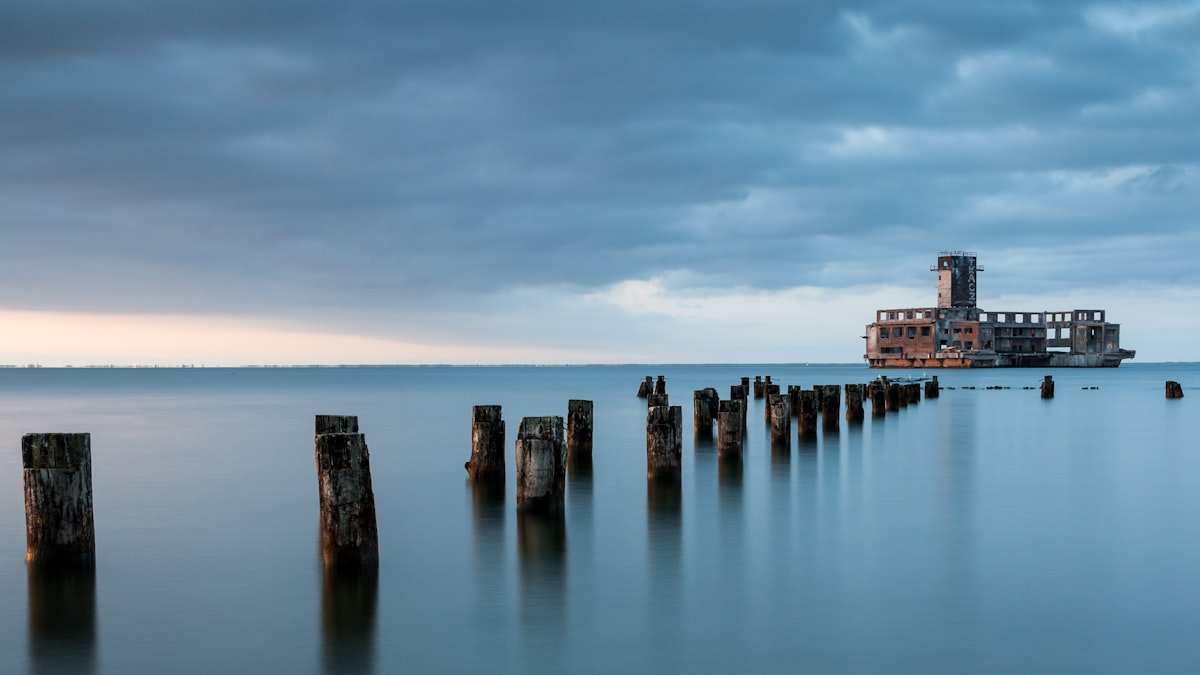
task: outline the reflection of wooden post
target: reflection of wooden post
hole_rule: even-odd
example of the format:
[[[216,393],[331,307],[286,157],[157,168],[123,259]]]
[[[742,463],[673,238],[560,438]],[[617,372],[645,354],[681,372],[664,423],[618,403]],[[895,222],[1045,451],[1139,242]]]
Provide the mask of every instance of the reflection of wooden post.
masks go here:
[[[788,397],[777,392],[771,394],[767,401],[767,405],[771,410],[770,418],[771,442],[773,448],[790,447],[791,420]],[[779,385],[769,385],[777,389]]]
[[[372,672],[374,668],[374,656],[376,609],[378,594],[378,569],[371,569],[349,572],[326,568],[323,576],[322,595],[322,657],[325,673],[353,673]]]
[[[682,410],[680,406],[659,406],[648,409],[646,432],[647,458],[647,478],[657,480],[679,480],[681,473],[682,441]]]
[[[712,426],[716,419],[719,408],[719,396],[716,390],[712,388],[694,391],[694,433],[698,438],[711,439],[713,431]]]
[[[27,566],[28,588],[28,613],[30,673],[96,673],[96,574],[94,560],[80,562],[32,563]]]
[[[1041,399],[1049,399],[1054,398],[1054,382],[1052,376],[1049,375],[1045,376],[1041,385]]]
[[[363,434],[351,432],[319,433],[324,429],[357,429],[357,418],[352,416],[317,416],[317,432],[314,443],[320,502],[321,539],[325,568],[336,568],[341,571],[374,568],[378,566],[378,536],[368,448]]]
[[[924,394],[926,399],[938,398],[940,394],[940,389],[938,381],[938,376],[934,375],[931,381],[927,381],[924,386]]]
[[[27,542],[26,561],[33,563],[86,563],[95,559],[95,544],[91,471],[90,433],[45,433],[41,434],[27,434],[22,437],[22,451]]]
[[[566,422],[566,437],[568,461],[572,466],[590,464],[592,460],[593,434],[593,400],[568,400],[568,414]]]
[[[505,461],[504,456],[505,426],[500,405],[481,405],[472,407],[472,451],[470,459],[464,464],[471,480],[475,482],[503,482],[505,478]]]
[[[564,505],[566,464],[566,453],[563,418],[556,416],[524,417],[520,424],[516,445],[517,491],[517,505],[520,510],[543,512],[557,512],[562,510]]]
[[[719,402],[718,423],[718,458],[724,460],[741,460],[743,452],[743,445],[744,431],[742,427],[744,400],[733,399]]]
[[[1183,389],[1180,382],[1174,381],[1166,381],[1166,398],[1171,399],[1179,399],[1184,397]]]

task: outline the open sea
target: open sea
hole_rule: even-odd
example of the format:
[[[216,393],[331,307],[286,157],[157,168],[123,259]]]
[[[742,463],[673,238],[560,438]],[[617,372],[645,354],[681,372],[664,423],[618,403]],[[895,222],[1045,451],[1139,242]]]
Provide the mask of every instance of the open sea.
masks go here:
[[[761,400],[751,400],[742,471],[718,463],[714,446],[692,440],[692,390],[714,386],[724,400],[743,376],[769,375],[782,389],[924,375],[913,371],[872,371],[861,365],[792,365],[167,369],[0,369],[0,673],[374,673],[697,672],[728,673],[1195,673],[1200,665],[1200,364],[1131,364],[1115,369],[938,371],[942,395],[873,421],[868,401],[866,421],[772,453]],[[97,563],[94,579],[40,579],[27,572],[20,442],[26,432],[91,432]],[[377,583],[338,584],[321,573],[313,432],[315,414],[357,415],[371,453],[381,558]],[[522,416],[565,415],[571,398],[595,401],[594,464],[591,475],[568,475],[564,528],[518,536],[513,448]],[[665,375],[671,403],[684,409],[683,477],[677,497],[647,490],[644,400],[635,395],[645,375]],[[462,465],[470,455],[470,406],[499,403],[506,423],[507,490],[498,502],[473,493]],[[1042,401],[1036,386],[1047,373],[1056,381],[1056,398]],[[1164,381],[1181,381],[1187,399],[1166,400]]]

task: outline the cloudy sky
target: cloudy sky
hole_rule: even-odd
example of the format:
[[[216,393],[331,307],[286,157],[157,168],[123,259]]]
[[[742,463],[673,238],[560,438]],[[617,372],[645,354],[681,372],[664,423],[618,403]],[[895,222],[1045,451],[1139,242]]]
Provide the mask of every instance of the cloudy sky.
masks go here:
[[[837,2],[667,0],[578,3],[559,0],[407,0],[329,4],[273,0],[5,1],[0,14],[0,363],[322,363],[861,362],[863,328],[878,308],[934,305],[937,251],[974,250],[981,264],[979,305],[992,310],[1107,309],[1140,361],[1191,360],[1190,339],[1200,326],[1200,1],[1115,3],[929,0]]]

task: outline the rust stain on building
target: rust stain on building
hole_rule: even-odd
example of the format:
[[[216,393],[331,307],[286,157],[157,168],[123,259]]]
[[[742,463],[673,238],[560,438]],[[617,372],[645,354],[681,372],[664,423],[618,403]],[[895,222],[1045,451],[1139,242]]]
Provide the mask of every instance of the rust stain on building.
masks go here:
[[[1120,325],[1106,322],[1105,310],[1079,309],[1056,311],[983,311],[976,306],[978,266],[974,252],[940,252],[937,265],[930,270],[937,272],[937,307],[930,307],[877,310],[875,321],[867,326],[865,358],[871,368],[1055,367],[1117,367],[1123,359],[1134,358],[1135,351],[1120,348]]]

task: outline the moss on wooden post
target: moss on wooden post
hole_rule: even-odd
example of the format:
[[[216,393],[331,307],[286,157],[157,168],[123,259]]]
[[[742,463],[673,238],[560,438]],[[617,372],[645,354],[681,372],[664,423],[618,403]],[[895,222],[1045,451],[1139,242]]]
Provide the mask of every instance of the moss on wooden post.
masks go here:
[[[27,549],[26,560],[32,563],[59,564],[92,563],[95,557],[95,541],[92,490],[90,433],[42,433],[23,435],[22,442]]]

